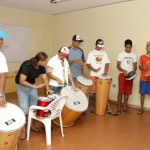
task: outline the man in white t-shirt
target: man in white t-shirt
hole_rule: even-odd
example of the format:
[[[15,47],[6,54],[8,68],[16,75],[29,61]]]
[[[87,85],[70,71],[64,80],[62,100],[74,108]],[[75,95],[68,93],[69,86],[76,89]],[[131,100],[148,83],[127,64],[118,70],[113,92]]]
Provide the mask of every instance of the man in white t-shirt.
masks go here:
[[[125,51],[121,52],[118,56],[117,65],[117,67],[120,72],[118,78],[118,109],[117,114],[121,114],[121,109],[122,97],[124,94],[124,102],[123,111],[127,113],[131,112],[127,109],[127,104],[130,93],[131,95],[132,93],[133,79],[129,80],[127,80],[126,81],[125,76],[127,76],[128,72],[132,71],[136,71],[137,69],[137,62],[135,53],[134,53],[131,51],[132,47],[132,41],[129,39],[128,38],[125,42]]]
[[[106,76],[107,74],[110,61],[106,52],[103,48],[104,47],[104,43],[102,39],[99,39],[97,40],[95,45],[96,45],[95,49],[91,51],[88,55],[87,62],[86,61],[87,66],[90,70],[90,77],[93,83],[93,85],[90,92],[93,93],[97,92],[96,91],[95,80],[97,76],[101,75]]]
[[[102,39],[98,39],[95,44],[95,49],[91,51],[88,55],[88,58],[86,62],[87,66],[90,70],[90,79],[92,80],[93,84],[90,90],[91,91],[89,92],[94,94],[94,98],[95,98],[96,86],[96,77],[101,75],[106,76],[108,71],[110,61],[106,52],[104,49],[104,41]],[[117,114],[113,112],[110,106],[110,105],[108,100],[108,108],[107,113],[114,115],[115,115]],[[91,112],[94,112],[94,110],[91,110]]]
[[[47,73],[50,78],[49,84],[51,89],[53,90],[55,94],[59,94],[63,86],[68,85],[68,77],[73,87],[74,88],[75,88],[75,84],[70,70],[68,62],[66,58],[67,57],[69,53],[69,49],[66,47],[62,47],[58,52],[58,54],[53,57],[48,61],[47,68]]]
[[[6,59],[2,52],[1,51],[2,46],[4,41],[3,40],[3,39],[7,39],[8,37],[8,35],[4,33],[4,32],[0,30],[0,107],[5,107],[6,103],[4,91],[5,83],[5,72],[8,72],[8,69]]]

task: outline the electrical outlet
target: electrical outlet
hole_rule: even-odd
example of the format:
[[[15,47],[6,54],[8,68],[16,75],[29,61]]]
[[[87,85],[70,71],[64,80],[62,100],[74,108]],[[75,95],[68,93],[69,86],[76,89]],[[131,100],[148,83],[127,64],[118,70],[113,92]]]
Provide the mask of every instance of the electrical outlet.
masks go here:
[[[116,84],[111,85],[114,87],[112,88],[116,88]]]

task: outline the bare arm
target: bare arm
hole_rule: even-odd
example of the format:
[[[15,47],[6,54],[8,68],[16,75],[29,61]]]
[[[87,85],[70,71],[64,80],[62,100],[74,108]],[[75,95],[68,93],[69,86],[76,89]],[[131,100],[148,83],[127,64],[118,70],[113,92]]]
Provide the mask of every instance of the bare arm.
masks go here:
[[[137,69],[137,62],[134,62],[133,64],[134,68],[133,66],[133,71],[136,71]]]
[[[100,67],[97,69],[93,68],[90,64],[87,64],[87,67],[91,70],[95,72],[99,71],[101,68]]]
[[[119,71],[122,71],[125,76],[127,75],[127,71],[121,68],[121,62],[119,61],[117,61],[117,67]]]
[[[5,74],[4,73],[0,73],[0,107],[5,107],[6,103],[5,98],[5,96],[3,92],[4,92],[5,82]]]
[[[108,72],[109,64],[110,63],[106,63],[105,66],[104,72],[103,75],[106,76]]]
[[[63,84],[62,80],[61,80],[55,76],[50,72],[47,73],[48,77],[49,77],[54,80],[56,80],[60,85],[64,85]]]
[[[48,92],[53,93],[53,92],[49,87],[48,79],[46,73],[45,74],[41,74],[41,76],[45,85],[47,93],[48,95]]]

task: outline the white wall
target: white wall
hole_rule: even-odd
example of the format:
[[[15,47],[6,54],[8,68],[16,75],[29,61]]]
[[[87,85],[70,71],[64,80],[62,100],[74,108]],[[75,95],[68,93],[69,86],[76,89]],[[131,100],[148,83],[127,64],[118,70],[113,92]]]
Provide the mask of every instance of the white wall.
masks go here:
[[[150,39],[149,29],[150,21],[149,16],[149,12],[150,0],[136,0],[127,2],[110,5],[99,7],[83,10],[67,13],[56,15],[53,16],[53,49],[57,49],[64,45],[70,45],[71,41],[72,35],[77,33],[81,35],[85,41],[81,47],[84,49],[85,54],[86,58],[88,53],[93,49],[96,39],[101,38],[105,41],[105,48],[110,58],[111,62],[109,70],[109,73],[113,78],[112,84],[118,84],[118,71],[116,67],[117,57],[118,53],[124,50],[124,41],[129,37],[133,42],[133,50],[137,55],[138,57],[145,52],[145,45],[146,41]],[[129,103],[135,105],[140,105],[139,84],[139,75],[140,73],[138,69],[136,79],[134,80],[133,93],[131,97],[130,95]],[[117,100],[117,93],[118,89],[111,86],[110,95],[110,99]],[[146,96],[145,106],[150,108],[150,103],[149,96]]]

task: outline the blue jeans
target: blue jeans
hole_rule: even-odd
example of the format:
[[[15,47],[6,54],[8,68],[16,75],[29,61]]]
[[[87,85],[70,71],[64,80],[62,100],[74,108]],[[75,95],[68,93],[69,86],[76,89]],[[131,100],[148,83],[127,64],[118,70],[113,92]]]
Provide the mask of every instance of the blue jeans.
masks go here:
[[[63,87],[58,87],[50,85],[50,89],[54,91],[54,94],[60,94],[60,92],[62,88]]]
[[[31,88],[26,87],[18,84],[16,84],[16,88],[18,99],[19,105],[20,107],[23,111],[25,115],[27,115],[29,110],[29,107],[33,105],[37,105],[37,89]]]

